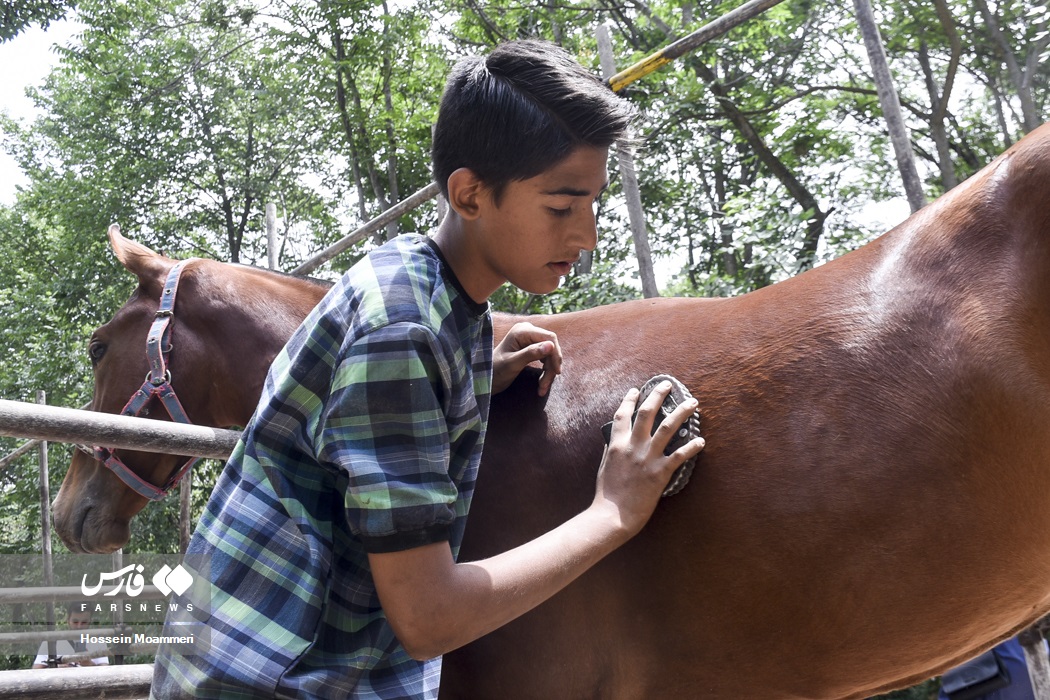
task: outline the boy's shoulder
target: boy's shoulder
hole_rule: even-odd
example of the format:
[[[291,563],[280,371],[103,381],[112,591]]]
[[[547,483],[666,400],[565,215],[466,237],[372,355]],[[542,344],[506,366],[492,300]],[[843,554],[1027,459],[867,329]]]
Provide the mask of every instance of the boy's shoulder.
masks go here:
[[[346,322],[356,330],[355,335],[366,333],[379,327],[400,323],[420,324],[437,330],[445,317],[453,313],[461,295],[448,280],[449,273],[433,240],[423,234],[403,234],[371,251],[342,277],[330,296],[328,312],[345,317]]]
[[[436,254],[428,237],[417,233],[408,233],[400,235],[373,249],[346,272],[341,282],[351,289],[366,290],[376,287],[396,289],[407,285],[432,284],[440,275],[440,259]]]

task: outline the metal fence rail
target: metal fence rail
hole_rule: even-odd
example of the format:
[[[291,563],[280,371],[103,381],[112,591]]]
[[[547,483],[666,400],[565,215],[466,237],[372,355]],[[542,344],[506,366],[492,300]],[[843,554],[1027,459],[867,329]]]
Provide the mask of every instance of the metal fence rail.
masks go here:
[[[86,595],[78,586],[54,586],[52,587],[32,587],[0,588],[0,605],[5,604],[99,600],[111,601],[116,600],[124,600],[124,598],[117,598],[101,591],[92,595]],[[154,600],[167,598],[165,594],[154,585],[146,585],[139,594],[133,597],[137,600]]]
[[[228,457],[239,437],[238,432],[207,427],[115,415],[0,399],[0,435],[41,440],[31,446],[41,448],[42,474],[46,460],[47,441],[106,446],[116,448],[223,459]],[[0,674],[0,700],[52,700],[57,697],[66,700],[131,700],[148,697],[153,671],[153,664],[121,665],[115,665],[4,671]],[[66,600],[100,599],[105,595],[85,596],[77,586],[46,586],[34,588],[0,588],[0,604],[56,603]],[[30,641],[68,639],[71,630],[39,631],[0,634],[0,645]],[[155,586],[149,585],[135,598],[139,600],[162,600],[167,597]],[[149,653],[155,650],[144,647],[127,647],[119,653]],[[112,631],[107,627],[84,630],[96,635]],[[42,513],[48,511],[48,496],[42,494]],[[45,546],[44,559],[51,559]],[[101,651],[86,654],[101,655]]]
[[[82,633],[97,636],[103,635],[108,636],[129,633],[129,629],[112,627],[96,628],[92,627],[75,630],[61,630],[18,632],[0,633],[0,645],[20,644],[36,642],[61,641],[68,641]]]
[[[217,428],[50,406],[0,399],[0,436],[25,437],[66,443],[99,445],[115,448],[223,459],[228,458],[241,433]]]
[[[153,673],[153,664],[136,664],[132,665],[3,671],[3,681],[0,685],[0,700],[92,700],[131,700],[148,697]]]

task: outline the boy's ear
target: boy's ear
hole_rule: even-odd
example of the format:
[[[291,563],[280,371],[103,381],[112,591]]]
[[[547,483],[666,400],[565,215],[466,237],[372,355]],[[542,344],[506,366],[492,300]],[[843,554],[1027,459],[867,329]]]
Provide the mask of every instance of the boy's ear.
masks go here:
[[[480,212],[481,198],[486,190],[484,184],[470,168],[459,168],[450,175],[447,183],[448,189],[448,199],[450,207],[463,219],[470,220],[477,218]]]

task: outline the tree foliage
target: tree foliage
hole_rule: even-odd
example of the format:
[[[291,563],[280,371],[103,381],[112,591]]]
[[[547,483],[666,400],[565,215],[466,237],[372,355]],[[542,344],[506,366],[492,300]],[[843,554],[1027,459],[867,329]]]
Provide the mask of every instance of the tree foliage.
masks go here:
[[[73,3],[61,0],[5,0],[0,6],[0,43],[11,40],[26,28],[34,24],[38,24],[45,29],[54,21],[60,19],[65,16]]]

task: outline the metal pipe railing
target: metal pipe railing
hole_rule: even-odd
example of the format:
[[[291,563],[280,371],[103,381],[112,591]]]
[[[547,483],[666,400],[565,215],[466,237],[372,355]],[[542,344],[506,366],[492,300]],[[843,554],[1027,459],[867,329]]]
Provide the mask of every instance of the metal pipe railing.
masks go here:
[[[116,448],[221,459],[228,459],[241,433],[217,428],[50,406],[0,399],[0,436],[25,437],[66,443],[99,445]]]

